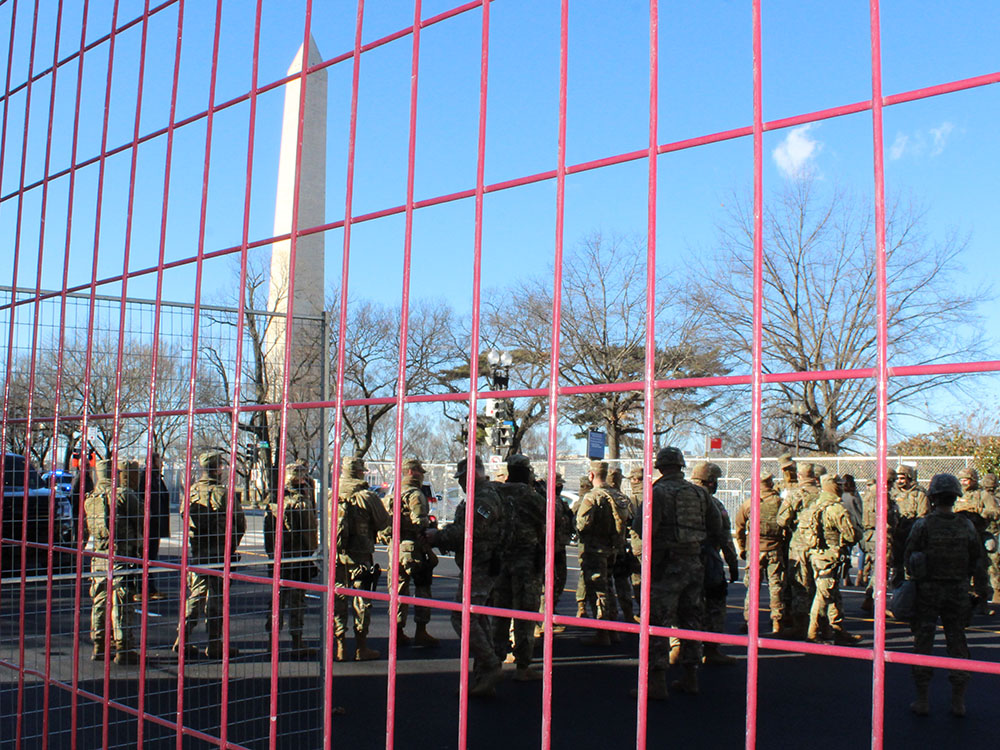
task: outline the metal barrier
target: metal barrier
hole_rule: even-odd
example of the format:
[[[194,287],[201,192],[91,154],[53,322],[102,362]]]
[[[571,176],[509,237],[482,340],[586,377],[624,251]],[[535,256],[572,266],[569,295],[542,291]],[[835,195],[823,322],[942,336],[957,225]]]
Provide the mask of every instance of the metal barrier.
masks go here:
[[[264,508],[249,509],[239,553],[198,558],[190,544],[200,518],[183,499],[161,544],[146,502],[133,553],[116,552],[122,511],[109,509],[107,552],[86,539],[81,485],[72,544],[56,539],[56,479],[45,489],[23,470],[4,509],[4,550],[14,561],[0,586],[2,747],[332,747],[352,740],[338,710],[343,684],[364,686],[365,673],[346,673],[334,650],[338,595],[386,607],[387,646],[384,693],[363,719],[384,723],[386,748],[409,741],[401,727],[399,607],[419,606],[458,616],[456,748],[472,746],[469,664],[472,617],[487,615],[532,621],[541,627],[542,673],[537,743],[546,750],[560,743],[554,729],[555,624],[637,636],[634,745],[651,746],[649,694],[650,638],[679,637],[735,646],[746,653],[745,746],[758,746],[762,651],[871,662],[871,745],[886,744],[886,664],[911,664],[1000,674],[998,663],[910,654],[887,646],[886,539],[889,395],[891,380],[1000,370],[1000,362],[890,363],[883,109],[1000,82],[995,70],[914,90],[884,93],[879,0],[870,0],[871,87],[866,99],[764,120],[761,2],[749,1],[752,103],[738,128],[665,142],[659,119],[663,14],[656,0],[648,4],[649,109],[638,116],[647,137],[636,151],[601,151],[582,163],[568,163],[570,2],[559,3],[558,33],[546,42],[559,68],[552,148],[542,169],[527,160],[496,181],[487,181],[487,91],[510,73],[509,61],[497,62],[495,15],[509,5],[502,0],[472,0],[426,13],[418,0],[403,20],[359,0],[349,14],[336,3],[266,4],[163,2],[119,3],[0,0],[0,24],[8,37],[0,141],[0,204],[13,270],[0,307],[6,337],[1,443],[54,469],[78,441],[103,441],[113,462],[134,456],[148,465],[170,422],[176,500],[191,496],[202,447],[226,451],[224,512],[212,518],[227,551],[242,533],[236,499],[260,479],[259,503],[284,519],[285,495],[286,465],[301,457],[319,477],[320,547],[313,553],[288,555],[283,533],[266,536]],[[537,399],[539,428],[549,427],[538,476],[562,472],[570,491],[587,468],[583,460],[562,458],[558,435],[567,400],[595,393],[629,393],[641,400],[641,459],[619,461],[624,471],[642,465],[645,497],[651,492],[658,393],[686,388],[749,388],[751,458],[712,458],[725,469],[720,494],[729,510],[751,499],[751,561],[759,556],[758,474],[774,461],[761,456],[764,385],[856,379],[871,380],[877,404],[874,457],[818,458],[839,473],[853,472],[879,486],[872,644],[849,647],[765,637],[752,617],[746,635],[687,630],[654,622],[649,545],[643,550],[639,622],[601,621],[559,613],[550,594],[538,612],[474,604],[472,575],[464,577],[455,602],[400,593],[400,514],[393,515],[384,589],[354,588],[336,565],[341,475],[328,461],[378,437],[392,459],[367,467],[399,507],[407,431],[429,405],[466,409],[464,452],[474,459],[480,399]],[[773,372],[762,366],[765,132],[870,113],[873,155],[877,364],[841,370]],[[656,305],[660,156],[739,139],[753,141],[752,366],[734,374],[659,377]],[[645,164],[645,272],[641,378],[568,386],[560,377],[566,207],[571,177]],[[551,186],[554,232],[550,319],[543,321],[545,352],[532,352],[537,381],[522,388],[483,387],[484,335],[484,207],[489,200],[538,185]],[[469,139],[466,182],[416,184],[421,41],[425,33],[470,42],[467,62],[476,127]],[[432,313],[419,320],[412,293],[422,261],[451,262],[413,244],[417,217],[459,207],[472,214],[460,257],[471,269],[471,304],[455,337],[461,352],[426,379],[411,351],[434,339]],[[377,287],[398,270],[401,293],[371,338],[395,342],[375,389],[358,380],[357,363],[370,364],[348,330],[375,309],[356,305],[357,264],[365,261],[364,230],[397,220],[399,263],[368,269]],[[363,91],[384,93],[361,73],[379,69],[378,56],[405,80],[405,149],[380,133],[386,122],[363,124]],[[87,618],[104,606],[108,644],[132,607],[138,620],[135,661],[87,660]],[[319,627],[308,632],[319,653],[302,664],[310,649],[283,646],[282,623],[302,603]],[[556,497],[548,485],[543,591],[556,594]],[[298,56],[287,75],[262,49],[292,23]],[[212,624],[204,661],[185,622],[188,606]],[[260,229],[261,182],[270,185],[278,172],[274,229]],[[457,497],[450,462],[429,467],[450,505]],[[969,458],[919,458],[922,474],[968,466]],[[343,250],[327,302],[324,241]],[[385,179],[372,162],[398,166],[399,195],[378,190]],[[522,52],[537,45],[526,23],[503,39]],[[225,281],[235,281],[235,305],[209,304]],[[312,35],[323,24],[337,48],[320,54]],[[749,608],[759,612],[759,569],[751,565]],[[285,91],[284,135],[278,143],[275,96]],[[315,562],[320,574],[301,580],[285,571]],[[327,152],[347,178],[326,179]],[[469,473],[468,517],[474,517],[475,476]],[[327,76],[342,106],[327,108]],[[640,519],[644,538],[651,536],[649,503]],[[220,185],[213,176],[224,167],[236,172]],[[472,559],[471,531],[461,556]],[[327,109],[343,117],[328,128]],[[223,65],[243,59],[238,75]]]

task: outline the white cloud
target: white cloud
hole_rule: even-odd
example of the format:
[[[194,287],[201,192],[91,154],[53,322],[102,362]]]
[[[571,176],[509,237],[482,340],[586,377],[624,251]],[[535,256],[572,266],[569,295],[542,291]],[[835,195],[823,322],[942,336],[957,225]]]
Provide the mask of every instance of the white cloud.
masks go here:
[[[773,158],[780,172],[788,179],[795,179],[801,177],[812,165],[823,144],[817,140],[809,136],[809,131],[815,127],[817,123],[811,123],[791,129],[783,140],[772,152]]]
[[[955,126],[949,121],[945,121],[939,127],[930,129],[930,133],[933,139],[933,147],[931,152],[931,156],[939,155],[944,149],[949,136]]]
[[[897,160],[903,156],[906,151],[910,139],[909,135],[899,132],[897,135],[890,149],[890,160]]]

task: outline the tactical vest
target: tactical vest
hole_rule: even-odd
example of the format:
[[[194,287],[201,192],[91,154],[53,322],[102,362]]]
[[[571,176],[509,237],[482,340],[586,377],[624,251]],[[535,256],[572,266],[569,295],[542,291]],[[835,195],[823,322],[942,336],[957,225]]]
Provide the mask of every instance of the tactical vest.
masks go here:
[[[920,486],[913,486],[907,490],[899,492],[896,498],[896,502],[900,516],[905,518],[914,519],[920,517],[926,513],[920,506],[926,508],[928,504],[925,491]]]
[[[513,516],[516,534],[512,542],[516,547],[535,547],[544,543],[545,535],[545,501],[527,484],[506,482],[501,484],[495,484],[494,488],[505,503],[504,513]]]
[[[821,512],[821,522],[824,541],[827,548],[837,550],[855,541],[854,534],[847,538],[843,532],[839,522],[844,520],[843,516],[848,515],[846,508],[841,503],[831,502],[824,506]]]
[[[104,486],[98,485],[92,492],[87,495],[84,501],[84,507],[88,530],[94,541],[94,547],[96,551],[106,552],[109,548],[110,532],[109,528],[110,518],[110,485]]]
[[[338,509],[339,520],[338,527],[338,551],[349,556],[371,554],[374,550],[374,543],[376,532],[366,501],[367,489],[340,498]]]
[[[797,517],[796,537],[801,549],[806,550],[821,550],[827,548],[827,539],[824,528],[823,519],[823,511],[830,505],[830,501],[817,499],[800,511]]]
[[[970,577],[970,562],[968,558],[968,521],[960,516],[932,513],[922,519],[928,544],[924,550],[927,560],[927,580],[959,582]]]
[[[654,491],[654,502],[658,494],[663,507],[663,513],[659,532],[667,543],[686,544],[700,544],[706,540],[705,516],[706,505],[709,500],[708,495],[700,488],[682,479],[662,479],[656,483]]]
[[[760,505],[760,538],[779,541],[783,538],[783,530],[779,525],[777,521],[778,510],[780,506],[781,500],[780,495],[776,493],[770,494],[762,494]]]

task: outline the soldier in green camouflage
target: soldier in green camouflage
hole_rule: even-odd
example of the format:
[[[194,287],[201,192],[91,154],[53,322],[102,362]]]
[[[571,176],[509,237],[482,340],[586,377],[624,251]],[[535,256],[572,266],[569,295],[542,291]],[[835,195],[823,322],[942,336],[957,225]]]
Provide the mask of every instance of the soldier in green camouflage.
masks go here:
[[[938,617],[944,630],[948,657],[970,658],[964,631],[971,617],[971,604],[968,592],[971,580],[985,581],[985,558],[979,536],[969,520],[953,512],[953,504],[962,491],[958,480],[951,474],[936,474],[931,480],[928,490],[932,511],[927,515],[916,520],[907,540],[903,557],[907,573],[916,583],[916,614],[910,624],[914,639],[914,653],[931,655]],[[910,709],[919,716],[929,715],[929,690],[933,669],[923,666],[912,666],[912,673],[916,688],[917,697]],[[962,670],[950,670],[949,677],[952,687],[951,711],[957,717],[965,716],[966,711],[964,700],[969,674]],[[978,594],[987,595],[984,588]]]
[[[631,547],[629,541],[634,513],[634,506],[627,496],[621,492],[622,473],[619,467],[608,469],[608,492],[612,495],[617,538],[613,554],[609,560],[610,592],[609,603],[612,609],[612,619],[617,620],[619,607],[621,611],[621,619],[627,622],[634,622],[633,595],[631,581],[631,575],[633,568]],[[617,632],[611,638],[617,637]]]
[[[308,582],[317,576],[319,569],[312,559],[318,547],[318,524],[313,485],[305,465],[300,462],[286,464],[283,515],[280,527],[282,536],[281,565],[280,577],[286,580]],[[306,606],[305,590],[300,588],[282,587],[279,593],[278,629],[282,629],[286,610],[288,614],[293,658],[302,659],[316,658],[316,650],[305,645],[303,635]],[[266,632],[271,633],[272,619],[269,614],[265,622]],[[269,509],[277,525],[277,502]]]
[[[992,604],[1000,604],[1000,547],[997,543],[1000,539],[1000,520],[987,524],[987,531],[994,538],[987,551],[988,565],[988,574],[993,594]],[[982,489],[991,495],[1000,508],[1000,501],[997,501],[997,476],[993,473],[984,473],[981,482]]]
[[[773,634],[781,635],[786,624],[784,595],[787,579],[786,532],[777,522],[778,511],[782,501],[773,484],[773,474],[762,469],[760,477],[759,536],[759,582],[767,581]],[[751,524],[751,499],[747,499],[739,508],[735,517],[736,539],[741,558],[746,560],[750,549],[749,535]],[[744,605],[744,621],[750,622],[750,575],[751,567],[748,563],[745,570],[745,582],[747,589]]]
[[[139,471],[136,461],[119,461],[117,486],[112,497],[112,460],[101,460],[96,464],[98,481],[83,503],[86,516],[85,535],[94,537],[94,551],[113,556],[111,587],[111,615],[115,664],[136,664],[140,661],[136,649],[133,594],[137,589],[135,578],[136,563],[120,560],[120,557],[141,558],[143,509],[140,497],[134,489],[138,485]],[[106,616],[108,593],[108,558],[95,556],[91,560],[91,638],[93,643],[92,660],[104,661],[106,653]],[[110,526],[113,513],[113,535]]]
[[[800,525],[808,524],[811,511],[815,526],[811,529],[803,529],[802,537],[805,542],[813,541],[806,548],[815,586],[815,595],[810,609],[807,639],[814,642],[831,638],[837,645],[852,645],[860,640],[860,636],[848,632],[844,627],[843,608],[840,591],[841,569],[846,551],[857,539],[857,531],[847,510],[841,502],[841,487],[838,475],[828,474],[822,478],[820,494],[811,507],[806,509],[800,516]],[[829,627],[832,633],[825,630]]]
[[[224,461],[219,451],[208,451],[199,456],[201,475],[191,488],[189,499],[189,565],[214,567],[213,575],[206,572],[188,572],[188,591],[184,618],[173,646],[174,652],[180,649],[181,632],[185,633],[185,656],[195,656],[198,652],[190,640],[191,633],[204,615],[209,640],[204,653],[210,659],[220,659],[223,653],[222,597],[223,591],[222,566],[227,558],[237,560],[236,551],[246,531],[245,518],[240,504],[223,483]],[[232,537],[226,539],[226,527],[230,501],[232,504]],[[230,646],[229,657],[238,656],[238,649]]]
[[[643,541],[650,546],[651,570],[651,625],[703,630],[704,606],[704,567],[701,557],[701,547],[707,538],[716,538],[721,532],[721,517],[707,492],[684,479],[682,468],[685,464],[683,454],[677,447],[666,447],[657,453],[655,465],[662,475],[653,485],[651,516],[651,538]],[[666,638],[657,637],[650,640],[650,667],[648,679],[648,697],[653,700],[664,700],[668,697],[665,674],[669,664],[669,646]],[[674,690],[693,694],[698,692],[697,668],[701,661],[701,643],[696,641],[681,641],[680,658],[685,676],[671,685]],[[635,529],[642,535],[641,512],[636,516]]]
[[[546,501],[534,488],[534,480],[529,459],[519,453],[507,458],[508,479],[505,483],[494,485],[504,503],[505,514],[513,517],[516,532],[505,552],[503,563],[494,592],[494,605],[501,608],[537,612],[540,605],[543,583]],[[518,681],[532,681],[541,679],[541,673],[531,666],[534,648],[534,622],[515,618],[513,628],[513,652],[516,668],[514,679]],[[494,617],[493,642],[499,658],[504,659],[510,650],[511,617]]]
[[[484,606],[489,603],[502,565],[503,548],[513,534],[513,520],[504,516],[505,507],[494,484],[488,480],[482,461],[477,456],[474,465],[474,488],[472,519],[472,560],[466,565],[463,556],[468,513],[465,499],[457,505],[453,522],[439,530],[431,528],[426,532],[429,542],[443,551],[453,551],[460,573],[455,601],[461,604],[463,597],[465,575],[470,577],[470,606]],[[493,643],[493,630],[489,616],[472,612],[469,618],[469,651],[474,660],[470,695],[476,697],[495,697],[495,686],[501,677],[502,665]],[[460,459],[454,477],[467,493],[467,460]],[[462,635],[462,611],[452,611],[451,621],[456,634]]]
[[[360,458],[345,457],[342,461],[338,497],[337,528],[335,581],[337,586],[358,590],[374,590],[378,575],[373,559],[377,534],[388,526],[390,519],[381,501],[365,480],[365,464]],[[377,659],[381,652],[367,647],[367,638],[370,625],[371,600],[365,597],[336,594],[334,601],[334,638],[335,660],[346,661],[345,643],[348,623],[348,599],[351,599],[355,645],[354,660],[361,661]]]
[[[702,547],[703,559],[706,567],[705,588],[705,623],[707,631],[719,633],[724,632],[728,588],[723,561],[728,568],[730,582],[735,582],[738,576],[738,558],[733,542],[731,521],[723,503],[715,496],[723,471],[716,463],[700,462],[692,468],[690,479],[692,483],[705,489],[721,518],[721,526],[717,535],[708,537]],[[705,643],[703,663],[725,665],[735,663],[735,659],[721,651],[718,643]]]
[[[798,484],[798,478],[796,465],[791,453],[783,453],[778,458],[780,471],[782,472],[782,479],[774,483],[774,489],[782,499],[787,499]]]
[[[641,597],[641,569],[642,541],[640,536],[634,528],[643,500],[643,466],[636,466],[629,471],[629,491],[628,496],[632,506],[633,528],[629,528],[629,547],[632,558],[632,570],[631,581],[636,607],[640,607]],[[636,615],[632,618],[636,623],[640,616]]]
[[[423,491],[424,467],[418,459],[410,458],[402,463],[403,474],[400,503],[403,511],[400,517],[400,532],[398,578],[398,595],[409,596],[411,580],[414,586],[414,595],[419,598],[430,599],[434,568],[437,564],[437,558],[425,539],[425,533],[430,525],[430,511],[428,498]],[[430,608],[417,606],[413,609],[416,629],[413,641],[417,646],[433,647],[438,645],[438,640],[426,631],[430,618]],[[404,633],[409,605],[399,602],[397,614],[397,644],[405,646],[412,640]],[[390,518],[393,514],[394,493],[386,493],[383,499]],[[384,542],[391,544],[391,533],[392,527],[391,523],[381,537]]]
[[[612,607],[609,600],[612,595],[609,590],[610,562],[619,544],[620,536],[617,526],[616,500],[611,486],[607,483],[608,467],[606,462],[594,460],[590,462],[588,477],[593,487],[580,501],[576,514],[576,529],[584,550],[580,555],[580,574],[585,583],[587,600],[594,602],[597,620],[614,620]],[[609,630],[599,630],[586,642],[590,645],[611,645]]]
[[[577,608],[576,617],[582,618],[588,616],[588,604],[591,616],[596,617],[596,603],[587,599],[587,591],[584,576],[580,575],[577,582],[576,597]],[[587,473],[580,477],[577,500],[570,506],[574,516],[574,527],[575,525],[575,515],[580,503],[587,493],[594,489]],[[577,547],[578,559],[582,557],[584,552],[584,543],[578,538]]]
[[[871,577],[876,559],[877,505],[877,486],[873,484],[868,489],[862,499],[862,534],[860,545],[864,553],[863,563],[856,582],[859,586],[866,585],[865,597],[861,606],[863,611],[870,612],[874,611],[873,584]],[[886,481],[887,485],[887,519],[886,542],[886,560],[892,562],[897,551],[894,544],[897,534],[899,519],[898,510],[894,500],[897,477],[895,470],[887,467]]]
[[[930,509],[929,503],[926,492],[917,482],[917,471],[915,466],[902,464],[896,467],[897,476],[895,500],[899,518],[896,528],[896,533],[893,543],[896,549],[903,550],[910,531],[916,519],[926,516]],[[899,585],[904,578],[903,563],[901,556],[894,559],[893,586]]]
[[[787,604],[786,609],[790,616],[792,625],[790,631],[785,633],[790,637],[799,638],[805,637],[808,624],[808,614],[815,592],[815,585],[808,559],[798,527],[798,516],[817,499],[820,493],[819,481],[812,463],[800,463],[797,467],[798,484],[780,504],[776,522],[789,535],[788,550],[788,571],[786,591]]]
[[[564,485],[563,478],[560,473],[555,473],[555,480],[555,540],[553,610],[554,612],[566,585],[568,574],[566,551],[566,546],[571,542],[575,529],[575,517],[567,502],[562,496]],[[542,637],[543,633],[542,623],[535,626],[535,639]],[[565,632],[565,626],[556,624],[552,627],[555,634]],[[543,592],[540,603],[539,613],[544,615],[545,605],[545,597]]]

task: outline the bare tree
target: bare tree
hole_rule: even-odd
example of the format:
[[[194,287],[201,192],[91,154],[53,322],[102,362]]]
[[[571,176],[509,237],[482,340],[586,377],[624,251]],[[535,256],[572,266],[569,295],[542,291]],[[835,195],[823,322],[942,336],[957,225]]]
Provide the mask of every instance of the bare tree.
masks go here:
[[[873,368],[877,363],[874,222],[870,200],[860,200],[840,190],[822,191],[819,183],[809,177],[788,183],[765,203],[763,285],[763,371],[830,371]],[[889,356],[894,363],[918,365],[980,356],[984,342],[976,331],[978,291],[955,281],[959,258],[967,243],[954,234],[937,241],[926,234],[924,213],[915,204],[896,201],[887,210]],[[719,227],[719,251],[694,272],[698,280],[711,279],[711,283],[689,283],[688,309],[706,313],[713,344],[728,352],[735,366],[744,369],[751,365],[753,277],[753,214],[750,200],[738,196],[728,203],[728,219]],[[797,418],[806,429],[802,447],[829,454],[871,443],[870,429],[876,414],[876,395],[870,378],[774,383],[765,388],[774,418],[768,440],[777,445],[790,446],[796,429],[787,430],[789,422]],[[890,406],[897,414],[911,406],[916,395],[959,381],[957,374],[906,379],[894,378],[889,381]]]

